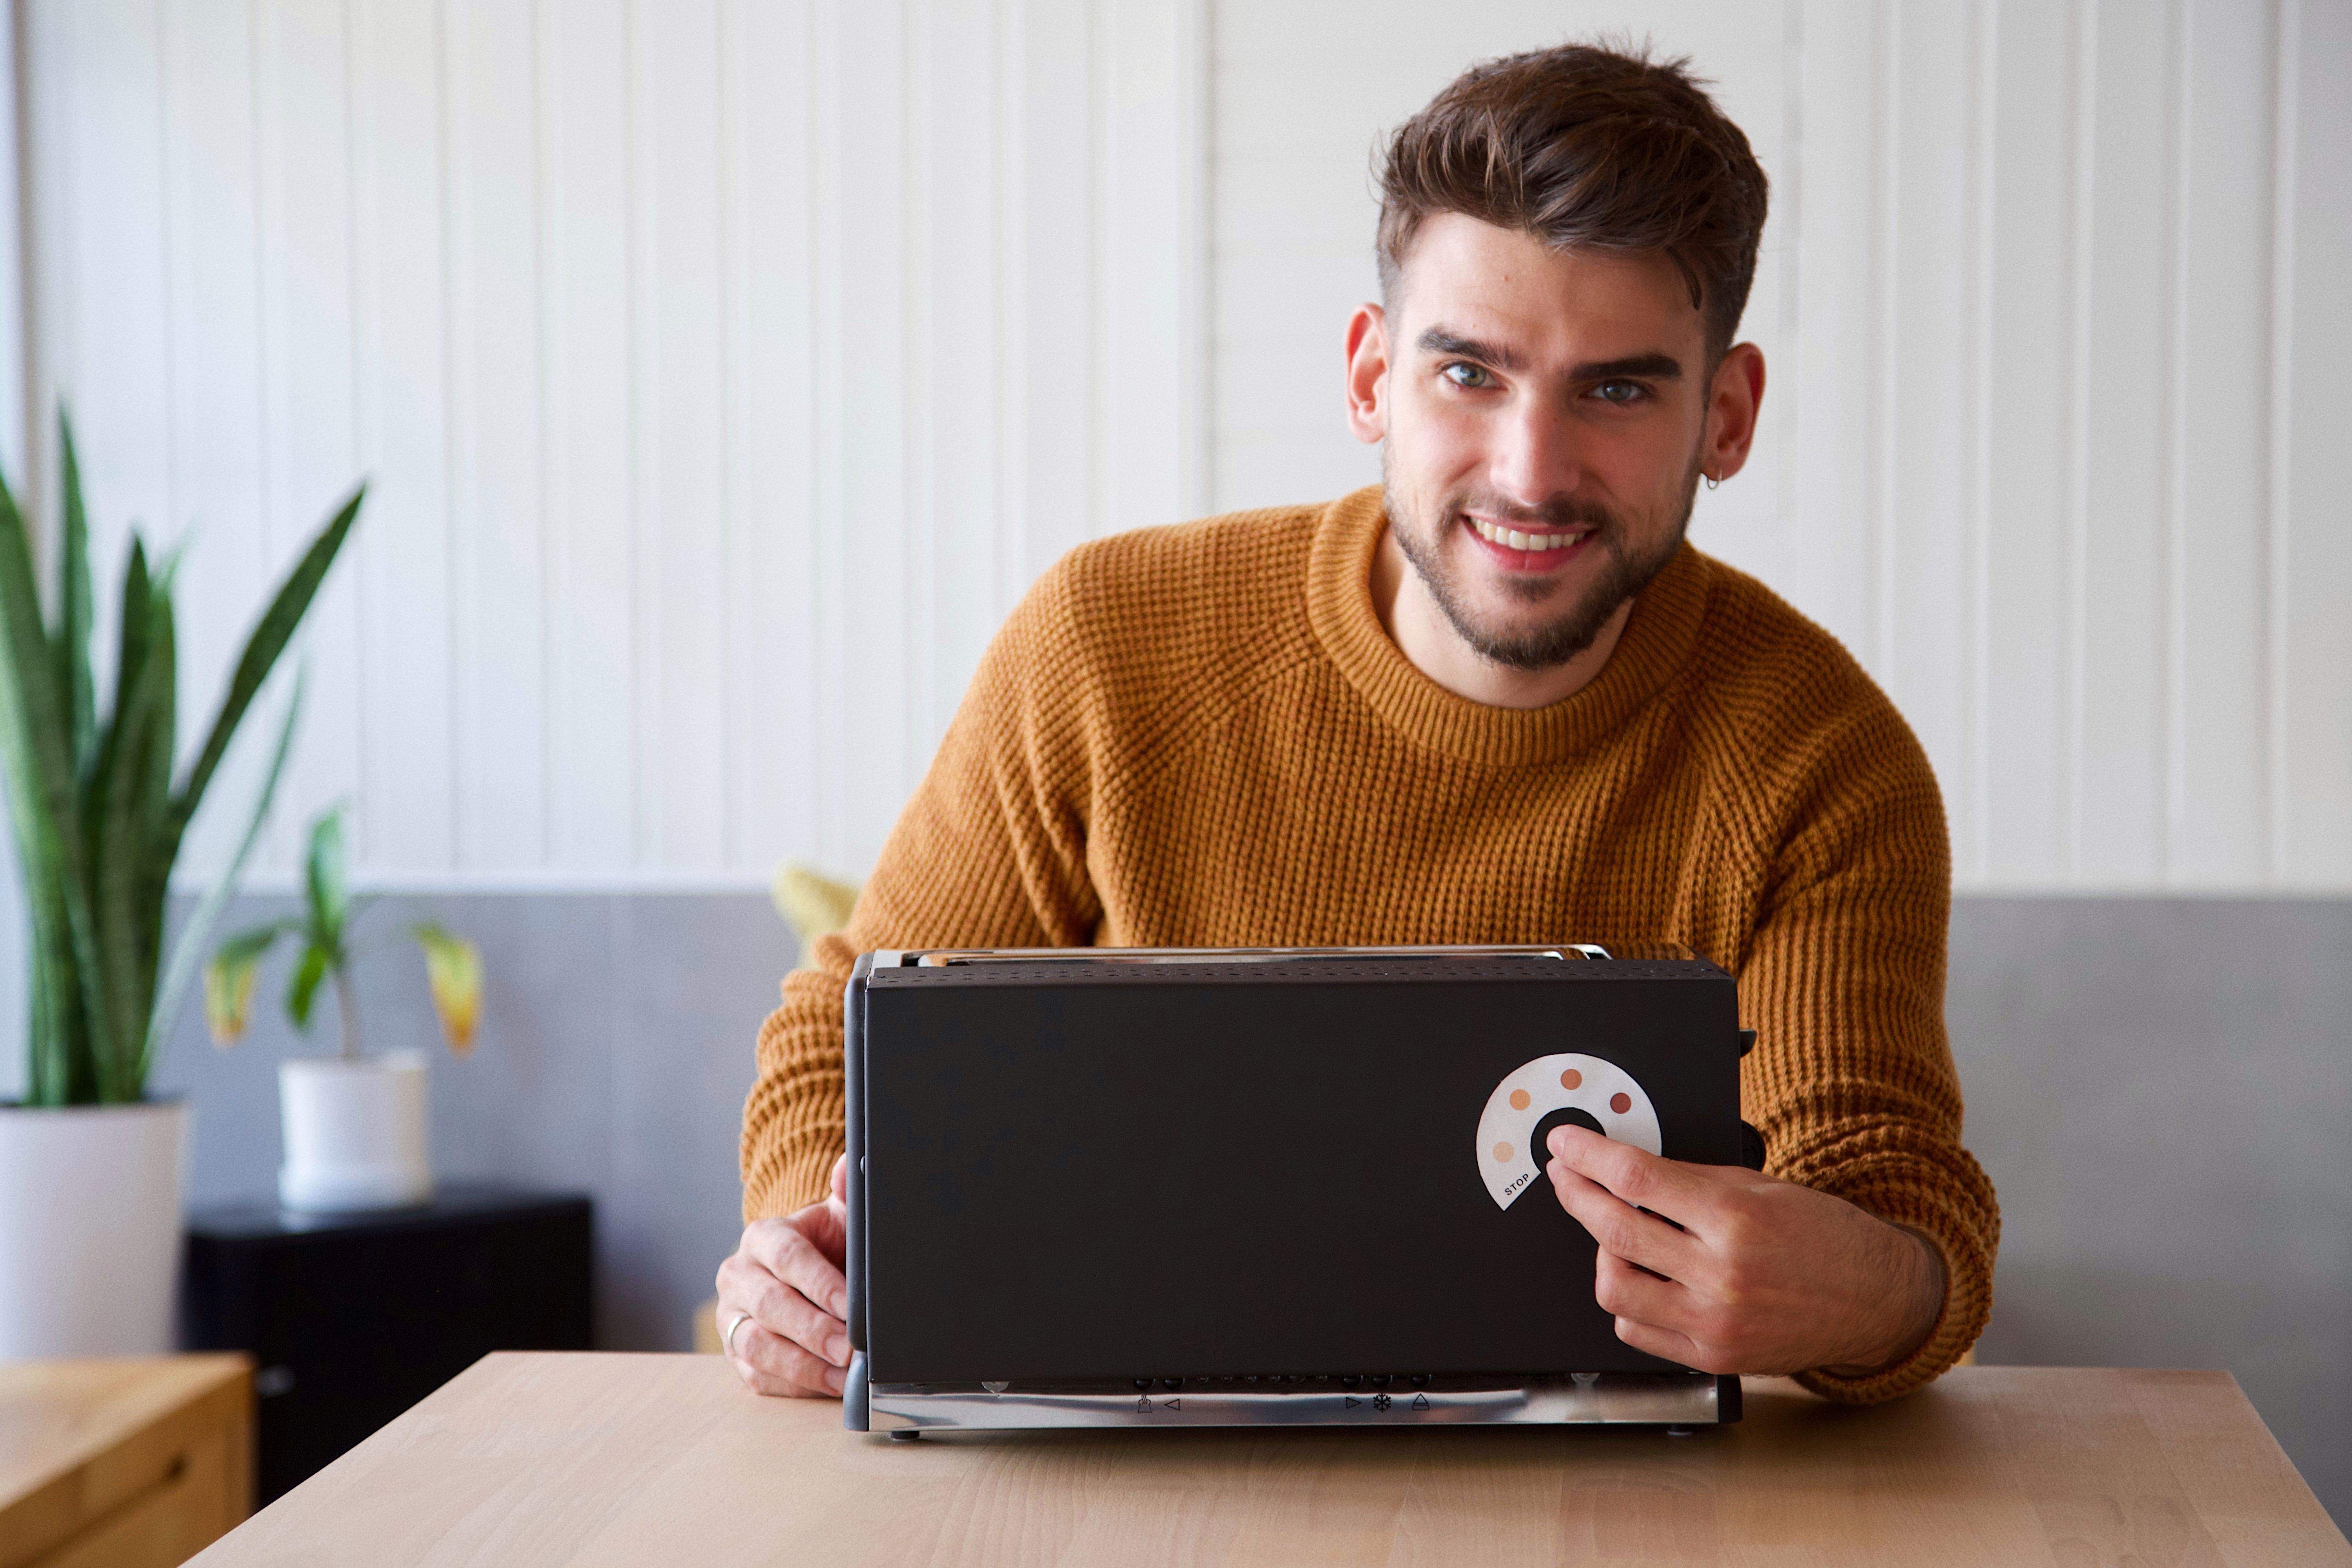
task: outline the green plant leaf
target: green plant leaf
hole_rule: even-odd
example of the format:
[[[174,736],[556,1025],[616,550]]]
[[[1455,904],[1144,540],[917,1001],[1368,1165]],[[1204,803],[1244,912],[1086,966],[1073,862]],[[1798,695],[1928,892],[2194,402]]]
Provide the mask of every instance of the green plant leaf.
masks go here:
[[[288,1012],[298,1028],[307,1032],[317,990],[334,964],[334,954],[313,939],[306,946],[289,984],[286,1003]]]
[[[198,970],[197,960],[236,890],[261,835],[290,752],[307,686],[307,668],[299,669],[272,757],[228,868],[202,899],[177,939],[148,1025],[141,1073],[142,1080],[177,1019]],[[162,872],[168,878],[170,860],[162,860]]]
[[[125,626],[140,621],[143,633],[124,632],[125,679],[118,682],[113,712],[90,773],[87,813],[91,891],[103,968],[98,978],[105,1012],[105,1038],[121,1058],[110,1066],[117,1081],[138,1082],[155,986],[160,929],[152,917],[154,899],[148,870],[168,805],[173,688],[176,671],[169,596],[151,592],[141,550],[134,542],[122,610]]]
[[[66,1029],[66,1097],[73,1099],[82,1090],[73,1058],[87,1030],[89,1091],[102,1102],[137,1097],[138,1086],[119,1084],[115,1068],[124,1058],[108,1037],[98,937],[89,895],[89,871],[69,715],[55,678],[55,649],[44,631],[26,530],[11,500],[0,534],[0,728],[10,784],[12,819],[18,822],[25,873],[35,896],[37,943],[55,943],[39,968],[44,1025]],[[58,914],[62,931],[42,928],[48,914]]]
[[[76,992],[62,883],[64,855],[43,759],[45,749],[64,744],[57,731],[53,669],[34,581],[28,531],[5,481],[0,479],[0,763],[26,894],[30,941],[27,1099],[37,1105],[69,1104],[74,1094]],[[51,699],[45,704],[32,689],[37,686]]]
[[[85,795],[94,799],[103,795],[120,744],[122,720],[146,659],[153,616],[142,611],[153,595],[142,542],[133,533],[125,564],[121,603],[122,608],[116,668],[116,688],[110,721],[96,734],[91,754],[82,759],[81,767]]]
[[[261,959],[290,923],[281,921],[247,931],[226,940],[204,969],[205,1009],[210,1035],[215,1046],[227,1047],[242,1037],[250,1021],[250,1005]]]
[[[69,721],[72,755],[77,771],[87,766],[94,751],[96,733],[90,647],[94,617],[88,523],[79,467],[69,418],[61,405],[58,414],[63,493],[57,661],[60,696]]]
[[[239,722],[310,606],[359,513],[367,488],[362,482],[317,535],[278,590],[248,638],[205,742],[173,801],[168,837],[174,853]]]
[[[310,917],[311,940],[340,954],[342,949],[348,903],[341,807],[336,806],[320,815],[312,825],[306,858],[306,897]]]

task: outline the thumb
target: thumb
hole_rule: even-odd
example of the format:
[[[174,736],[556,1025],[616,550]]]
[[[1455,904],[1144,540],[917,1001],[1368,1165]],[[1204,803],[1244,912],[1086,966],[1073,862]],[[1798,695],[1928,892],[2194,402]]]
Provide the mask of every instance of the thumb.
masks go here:
[[[836,1160],[832,1171],[830,1184],[830,1200],[835,1205],[845,1207],[846,1196],[846,1152]]]

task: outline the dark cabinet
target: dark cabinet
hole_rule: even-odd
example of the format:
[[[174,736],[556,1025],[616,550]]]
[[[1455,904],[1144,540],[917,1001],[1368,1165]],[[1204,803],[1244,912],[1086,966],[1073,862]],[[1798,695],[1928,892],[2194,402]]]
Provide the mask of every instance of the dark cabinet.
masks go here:
[[[265,1205],[192,1212],[184,1279],[182,1339],[187,1350],[241,1350],[254,1358],[257,1412],[257,1502],[268,1504],[487,1353],[499,1350],[587,1350],[592,1344],[592,1204],[587,1197],[464,1185],[446,1187],[428,1206],[354,1215],[300,1217]]]

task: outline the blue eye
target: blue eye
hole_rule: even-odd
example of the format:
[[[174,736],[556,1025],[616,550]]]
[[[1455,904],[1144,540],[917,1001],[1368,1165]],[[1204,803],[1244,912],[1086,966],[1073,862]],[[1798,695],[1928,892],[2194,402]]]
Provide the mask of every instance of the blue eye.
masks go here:
[[[1454,384],[1466,389],[1479,389],[1491,384],[1491,374],[1485,368],[1477,365],[1456,362],[1444,366],[1440,373]]]
[[[1627,381],[1609,381],[1598,384],[1593,390],[1593,395],[1605,402],[1622,405],[1640,402],[1648,395],[1647,389],[1637,383]]]

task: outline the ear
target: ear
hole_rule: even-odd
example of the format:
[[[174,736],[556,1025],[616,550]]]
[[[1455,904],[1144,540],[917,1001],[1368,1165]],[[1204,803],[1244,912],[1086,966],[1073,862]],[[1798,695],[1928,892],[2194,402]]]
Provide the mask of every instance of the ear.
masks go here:
[[[1761,351],[1751,342],[1732,345],[1717,366],[1710,387],[1706,431],[1701,452],[1701,471],[1719,482],[1743,468],[1753,441],[1766,379],[1765,363]]]
[[[1359,306],[1350,318],[1346,339],[1347,363],[1346,393],[1349,429],[1360,441],[1369,444],[1382,440],[1386,435],[1386,394],[1388,389],[1389,349],[1383,309],[1370,302]]]

